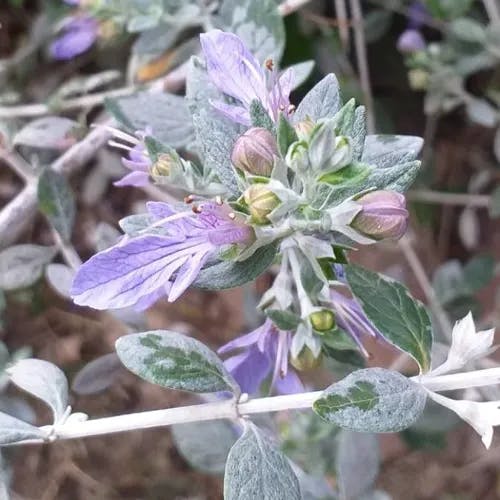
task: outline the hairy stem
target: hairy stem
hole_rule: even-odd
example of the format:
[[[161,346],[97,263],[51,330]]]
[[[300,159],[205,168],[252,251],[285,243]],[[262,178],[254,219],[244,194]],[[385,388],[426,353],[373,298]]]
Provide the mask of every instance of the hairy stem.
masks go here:
[[[71,421],[55,426],[45,426],[41,428],[47,433],[47,439],[23,441],[17,444],[43,443],[47,440],[51,441],[81,438],[149,428],[163,427],[176,424],[222,419],[236,419],[253,414],[282,411],[286,410],[311,408],[314,401],[320,397],[322,391],[312,392],[247,400],[244,394],[239,403],[234,400],[220,401],[197,405],[136,413],[77,422]]]
[[[408,200],[434,204],[449,205],[464,205],[481,208],[487,208],[490,206],[491,200],[489,195],[485,195],[461,193],[452,193],[427,190],[421,189],[423,190],[413,190],[408,192],[407,195]]]

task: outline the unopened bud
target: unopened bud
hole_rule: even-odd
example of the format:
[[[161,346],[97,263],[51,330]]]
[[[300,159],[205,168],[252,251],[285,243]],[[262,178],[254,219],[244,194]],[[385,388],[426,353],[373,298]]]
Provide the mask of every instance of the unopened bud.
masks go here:
[[[278,155],[277,143],[273,135],[267,129],[255,127],[250,129],[237,139],[232,152],[231,159],[234,166],[239,169],[255,175],[266,176],[270,176],[273,168],[274,161],[274,157]]]
[[[306,142],[315,126],[315,124],[308,116],[307,118],[297,123],[294,127],[296,133],[300,141],[304,139]]]
[[[322,356],[321,351],[317,357],[315,357],[312,351],[308,347],[304,347],[297,357],[291,357],[290,362],[294,368],[300,371],[305,371],[310,370],[316,368],[320,365],[322,360]]]
[[[171,154],[165,153],[161,154],[151,168],[151,174],[154,178],[156,176],[161,177],[165,177],[170,175],[171,169],[173,165],[177,163],[177,160]]]
[[[350,225],[361,233],[377,240],[387,238],[400,238],[406,232],[409,214],[406,208],[405,199],[403,195],[394,191],[375,191],[364,195],[355,202],[362,205],[362,209]]]
[[[420,51],[426,49],[426,42],[419,30],[411,29],[406,29],[400,36],[397,42],[397,47],[400,52],[405,53],[412,53]]]
[[[429,82],[429,73],[425,70],[417,68],[409,71],[408,74],[408,78],[410,86],[413,90],[419,91],[427,89]]]
[[[259,224],[264,224],[269,223],[268,215],[280,204],[279,198],[268,188],[266,184],[259,184],[252,184],[244,193],[244,198],[249,208],[252,222]]]
[[[325,332],[331,330],[335,325],[335,316],[333,312],[329,310],[325,309],[323,310],[314,312],[310,314],[309,319],[314,329],[319,332]]]

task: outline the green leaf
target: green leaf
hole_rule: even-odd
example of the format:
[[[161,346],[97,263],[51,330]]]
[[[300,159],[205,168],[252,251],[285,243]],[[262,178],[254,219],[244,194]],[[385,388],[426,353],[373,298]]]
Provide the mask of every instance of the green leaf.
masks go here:
[[[316,121],[322,118],[333,118],[341,107],[341,99],[338,81],[334,74],[329,74],[313,87],[299,104],[296,111],[293,116],[293,122],[297,123],[308,118]]]
[[[366,179],[372,171],[374,169],[366,164],[354,162],[339,170],[325,174],[319,180],[319,181],[339,188],[354,185],[356,185],[358,192],[360,183]]]
[[[259,99],[253,99],[250,105],[250,115],[252,126],[255,127],[265,128],[274,134],[275,130],[274,124],[269,115],[269,114],[262,104]]]
[[[160,330],[156,330],[134,334],[126,335],[118,339],[116,343],[116,350],[120,359],[127,369],[149,382],[173,389],[202,393],[225,391],[239,393],[239,387],[232,377],[227,371],[219,357],[205,345],[197,340],[172,331]]]
[[[138,131],[144,131],[150,128],[156,139],[175,148],[183,147],[193,141],[194,133],[191,118],[187,104],[183,97],[166,93],[154,93],[143,91],[130,96],[112,99],[108,99],[105,104],[108,111],[131,133]]]
[[[236,140],[244,131],[241,127],[223,116],[212,107],[210,100],[223,100],[222,95],[212,84],[201,61],[197,58],[193,57],[190,62],[186,85],[186,97],[192,114],[192,118],[196,135],[196,143],[202,157],[205,168],[216,172],[219,179],[233,195],[237,196],[240,192],[236,178],[236,174],[230,160],[233,147]]]
[[[178,451],[189,464],[192,467],[203,472],[211,474],[222,474],[224,471],[227,457],[231,448],[235,442],[238,436],[238,431],[236,426],[233,422],[226,420],[217,420],[213,421],[178,424],[171,426],[171,430],[173,439]]]
[[[43,439],[47,437],[47,434],[41,429],[0,411],[0,445],[6,445],[30,439]]]
[[[28,244],[23,244],[10,247],[0,252],[0,288],[7,291],[28,287],[34,284],[41,276],[45,267],[53,258],[57,252],[56,247],[51,247]]]
[[[277,129],[277,137],[278,149],[281,155],[285,157],[289,147],[292,143],[298,140],[298,138],[294,128],[291,125],[281,112],[279,115]]]
[[[470,18],[464,18],[455,19],[450,25],[450,31],[453,36],[462,41],[470,43],[483,44],[486,40],[486,30],[484,26],[478,22]]]
[[[279,451],[271,446],[269,437],[263,435],[259,429],[249,421],[244,433],[232,447],[227,460],[224,481],[224,500],[254,500],[258,499],[281,500],[300,500],[301,496],[299,483],[286,457]]]
[[[295,330],[301,321],[301,317],[289,311],[284,311],[276,309],[266,309],[265,313],[273,322],[279,329],[284,330]]]
[[[271,244],[258,249],[254,254],[244,261],[222,261],[206,268],[202,269],[193,285],[199,288],[213,290],[217,290],[237,287],[253,280],[265,271],[273,262],[277,252],[276,246]]]
[[[49,168],[44,170],[39,179],[38,188],[38,203],[40,211],[46,216],[53,227],[61,236],[64,241],[70,240],[74,224],[76,209],[74,195],[65,177]]]
[[[361,161],[368,164],[374,165],[383,169],[392,167],[398,164],[407,163],[416,159],[422,147],[423,142],[422,138],[415,136],[393,135],[367,135],[365,139],[364,147]]]
[[[495,271],[495,260],[493,256],[489,255],[477,255],[469,260],[464,267],[464,274],[465,280],[469,288],[474,292],[478,291],[489,283],[493,279]]]
[[[232,32],[240,37],[253,55],[262,63],[270,57],[276,64],[280,61],[283,53],[285,42],[285,35],[284,22],[277,9],[277,4],[275,0],[224,0],[219,9],[220,20],[224,30]]]
[[[66,118],[55,116],[48,116],[32,121],[19,130],[15,135],[13,139],[13,144],[27,146],[32,148],[43,149],[65,150],[76,141],[75,134],[79,127],[78,123],[72,120]]]
[[[359,432],[395,432],[403,430],[413,424],[424,410],[426,399],[425,389],[399,373],[381,368],[370,368],[356,371],[326,389],[320,397],[313,405],[313,410],[322,418],[327,421],[346,429]]]
[[[432,332],[431,323],[424,305],[412,297],[403,285],[355,265],[349,265],[345,267],[346,277],[353,294],[359,301],[368,318],[382,334],[386,340],[411,356],[417,361],[422,372],[428,371],[430,367],[430,356],[432,345]]]

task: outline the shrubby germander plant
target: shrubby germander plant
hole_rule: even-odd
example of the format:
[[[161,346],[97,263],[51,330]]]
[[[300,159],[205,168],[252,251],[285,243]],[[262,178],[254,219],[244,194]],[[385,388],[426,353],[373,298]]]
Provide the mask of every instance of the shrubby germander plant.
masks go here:
[[[260,326],[222,346],[218,351],[224,360],[196,339],[165,330],[134,333],[120,338],[115,347],[122,364],[145,380],[170,388],[203,394],[216,393],[216,399],[193,406],[94,420],[72,411],[68,403],[68,384],[62,371],[48,362],[24,358],[9,369],[10,381],[49,404],[54,423],[40,428],[4,414],[0,418],[1,444],[52,441],[164,425],[223,419],[232,421],[229,431],[234,442],[226,459],[224,492],[226,498],[301,498],[306,490],[303,473],[276,448],[263,429],[250,419],[252,414],[291,409],[310,409],[326,422],[345,430],[367,433],[400,431],[414,424],[423,411],[428,398],[454,411],[478,432],[487,448],[491,444],[493,427],[500,424],[500,402],[457,400],[439,393],[498,383],[500,368],[462,372],[469,363],[490,353],[494,331],[476,332],[471,314],[455,324],[452,344],[445,362],[437,366],[431,357],[432,327],[426,308],[399,283],[350,263],[346,252],[389,238],[401,238],[409,223],[404,195],[419,170],[420,137],[366,134],[365,109],[352,100],[343,104],[335,75],[327,75],[296,106],[289,97],[300,81],[295,68],[279,68],[280,44],[266,48],[272,57],[260,58],[239,35],[216,29],[201,34],[202,57],[191,58],[185,99],[171,95],[140,94],[110,102],[108,108],[121,125],[112,143],[128,150],[122,162],[131,171],[115,185],[164,184],[184,191],[186,199],[173,203],[149,201],[146,214],[128,216],[119,222],[124,234],[117,243],[94,255],[78,269],[70,291],[75,303],[97,309],[148,308],[161,298],[176,301],[188,288],[223,289],[244,285],[270,268],[275,271],[273,284],[262,296],[258,308],[264,318]],[[409,377],[385,368],[359,368],[321,392],[310,392],[300,374],[320,364],[323,357],[363,364],[369,354],[363,342],[367,335],[409,354],[419,366],[419,375]],[[175,140],[162,127],[162,117],[150,112],[156,105],[169,107],[185,118],[185,133]],[[74,40],[58,39],[53,51],[72,57]],[[63,37],[79,35],[76,27],[69,27]],[[257,397],[266,386],[270,397]]]

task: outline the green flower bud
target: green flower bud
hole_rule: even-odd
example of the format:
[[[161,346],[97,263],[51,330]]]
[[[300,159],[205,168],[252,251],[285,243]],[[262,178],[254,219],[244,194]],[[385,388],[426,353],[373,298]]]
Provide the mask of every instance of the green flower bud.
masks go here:
[[[315,126],[315,124],[308,116],[307,118],[297,123],[294,127],[296,133],[300,141],[307,141],[309,137]]]
[[[169,175],[171,171],[171,167],[177,163],[177,159],[173,155],[166,153],[159,156],[156,162],[152,165],[151,170],[151,174],[154,178],[156,176],[161,177],[165,177]]]
[[[321,365],[322,359],[322,353],[319,354],[318,357],[315,357],[312,351],[308,347],[304,347],[301,351],[297,357],[291,357],[290,362],[293,367],[299,371],[305,371],[310,370],[316,368]]]
[[[331,330],[335,325],[335,316],[333,312],[329,310],[325,309],[310,314],[309,319],[312,326],[317,332],[325,332]]]
[[[269,223],[269,219],[267,217],[280,203],[279,198],[268,188],[266,184],[262,184],[254,184],[247,188],[244,194],[244,199],[249,208],[252,222],[259,224],[265,224]]]
[[[408,78],[410,86],[412,89],[417,91],[422,90],[426,90],[428,86],[429,80],[429,73],[422,69],[411,69],[408,73]]]
[[[255,175],[264,176],[270,176],[274,163],[274,157],[279,155],[275,137],[267,129],[255,127],[250,129],[238,138],[232,151],[231,160],[234,166],[240,170],[248,172]]]

